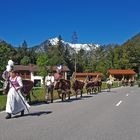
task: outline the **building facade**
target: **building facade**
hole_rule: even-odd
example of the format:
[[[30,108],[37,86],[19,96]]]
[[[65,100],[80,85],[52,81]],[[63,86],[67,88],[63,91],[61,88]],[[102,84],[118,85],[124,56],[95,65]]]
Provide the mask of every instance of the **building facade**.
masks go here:
[[[14,67],[14,71],[15,69],[22,78],[23,79],[30,80],[34,82],[34,86],[41,87],[39,86],[43,85],[44,77],[40,76],[39,77],[38,71],[39,73],[40,69],[37,65],[33,65],[31,64],[27,66],[21,65],[15,65]],[[62,66],[61,73],[62,74],[62,78],[67,79],[67,74],[69,71],[68,67],[66,66]],[[51,66],[53,67],[49,66],[46,66],[46,71],[52,71],[50,72],[55,73],[57,70],[57,66]]]
[[[136,73],[134,71],[130,69],[126,70],[120,70],[114,69],[116,70],[112,69],[110,69],[109,68],[108,73],[109,78],[112,78],[114,80],[119,80],[120,81],[126,79],[127,80],[132,79],[130,80],[135,80],[135,77]]]
[[[73,78],[77,78],[75,79],[83,81],[88,80],[95,80],[93,79],[98,78],[102,79],[103,74],[98,72],[94,72],[96,73],[75,73],[73,74]]]

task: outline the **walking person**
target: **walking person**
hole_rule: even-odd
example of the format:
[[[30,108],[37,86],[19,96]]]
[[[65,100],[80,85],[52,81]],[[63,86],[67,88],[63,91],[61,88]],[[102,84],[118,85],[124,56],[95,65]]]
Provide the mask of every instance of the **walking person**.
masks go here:
[[[110,89],[112,88],[113,83],[111,79],[109,78],[108,78],[106,83],[107,85],[108,90],[110,93]]]
[[[46,102],[47,104],[50,98],[51,102],[52,104],[53,102],[53,95],[54,81],[54,77],[51,73],[47,73],[49,74],[45,77],[46,91],[46,98],[45,96],[46,100]]]
[[[21,113],[21,116],[25,115],[24,114],[24,110],[26,109],[28,110],[30,106],[29,105],[22,95],[21,92],[21,90],[23,86],[22,80],[20,76],[17,76],[17,75],[16,71],[12,70],[11,72],[10,70],[10,78],[9,76],[10,86],[9,91],[7,96],[6,111],[7,114],[6,119],[10,119],[12,115],[17,115],[15,114]]]

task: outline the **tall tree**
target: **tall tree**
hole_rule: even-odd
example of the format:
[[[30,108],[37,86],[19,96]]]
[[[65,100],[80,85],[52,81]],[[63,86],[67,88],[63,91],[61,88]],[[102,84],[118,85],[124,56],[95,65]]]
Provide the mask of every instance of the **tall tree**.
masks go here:
[[[62,66],[65,62],[64,58],[65,52],[65,48],[63,44],[61,35],[59,35],[58,40],[57,46],[59,59],[59,64],[62,64]]]
[[[7,42],[0,42],[0,73],[2,73],[2,71],[6,69],[7,63],[9,59],[11,59],[15,62],[16,61],[15,57],[17,52],[16,51],[11,45],[6,43]]]
[[[30,58],[28,56],[24,56],[21,60],[21,62],[20,60],[21,65],[28,65],[30,62]]]
[[[67,65],[70,70],[70,75],[72,75],[72,73],[74,70],[74,68],[72,60],[72,56],[71,51],[72,51],[70,47],[68,46],[66,46],[65,49],[64,57],[65,65]]]
[[[26,41],[24,40],[22,44],[17,48],[17,53],[16,57],[18,65],[19,64],[21,64],[20,60],[21,62],[21,58],[22,60],[24,56],[27,56],[28,52],[28,46]]]
[[[37,60],[37,65],[39,66],[40,70],[39,75],[45,77],[46,76],[48,72],[47,73],[47,68],[46,67],[48,63],[48,58],[46,53],[42,53],[38,55]]]

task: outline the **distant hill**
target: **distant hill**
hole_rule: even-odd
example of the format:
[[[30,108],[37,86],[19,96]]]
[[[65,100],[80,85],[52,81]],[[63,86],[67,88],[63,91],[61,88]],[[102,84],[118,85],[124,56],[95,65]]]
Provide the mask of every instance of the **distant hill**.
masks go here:
[[[138,34],[131,38],[131,41],[134,43],[132,44],[139,45],[140,45],[140,33],[138,33]]]
[[[128,42],[129,41],[131,41],[135,46],[140,45],[140,32],[134,36],[124,43],[124,44]]]
[[[9,45],[7,42],[1,39],[0,40],[0,45]]]
[[[15,50],[15,47],[13,46],[9,43],[8,43],[4,40],[0,39],[0,46],[4,46],[5,48],[9,48],[13,50]]]

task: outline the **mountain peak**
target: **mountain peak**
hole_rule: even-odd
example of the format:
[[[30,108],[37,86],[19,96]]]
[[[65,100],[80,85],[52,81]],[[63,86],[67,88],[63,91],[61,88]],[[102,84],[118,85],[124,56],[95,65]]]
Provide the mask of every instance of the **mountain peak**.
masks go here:
[[[58,37],[53,38],[49,39],[49,41],[51,44],[52,45],[57,45],[58,41],[59,41]]]
[[[95,49],[101,45],[95,44],[74,44],[67,42],[66,43],[63,39],[62,42],[62,44],[65,46],[63,47],[68,46],[73,49],[77,52],[81,50],[82,49],[86,51],[91,51],[89,50]],[[57,37],[53,38],[52,38],[45,41],[39,45],[37,46],[36,51],[39,52],[43,52],[47,51],[48,46],[54,46],[58,44],[59,38]]]

